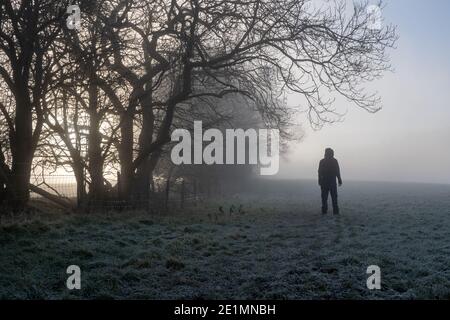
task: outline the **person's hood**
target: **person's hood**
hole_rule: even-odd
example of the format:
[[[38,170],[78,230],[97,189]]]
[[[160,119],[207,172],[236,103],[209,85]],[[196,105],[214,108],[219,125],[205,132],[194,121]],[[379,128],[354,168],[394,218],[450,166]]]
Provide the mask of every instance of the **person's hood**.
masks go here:
[[[325,158],[328,159],[334,158],[334,153],[333,149],[329,148],[328,147],[325,151]]]

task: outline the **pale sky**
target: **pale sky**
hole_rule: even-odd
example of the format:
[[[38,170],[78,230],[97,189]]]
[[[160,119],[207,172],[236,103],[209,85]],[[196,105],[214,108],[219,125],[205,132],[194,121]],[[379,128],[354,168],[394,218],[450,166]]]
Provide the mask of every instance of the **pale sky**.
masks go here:
[[[340,163],[344,180],[363,180],[450,183],[450,1],[446,0],[389,0],[383,14],[386,21],[397,25],[400,38],[396,50],[391,52],[392,62],[395,72],[386,74],[384,79],[368,86],[379,92],[383,101],[383,110],[376,114],[371,114],[352,105],[341,105],[338,109],[347,113],[343,122],[324,127],[321,131],[313,131],[305,124],[306,136],[302,142],[292,144],[291,150],[280,164],[279,178],[316,178],[318,164],[326,147],[332,147]]]

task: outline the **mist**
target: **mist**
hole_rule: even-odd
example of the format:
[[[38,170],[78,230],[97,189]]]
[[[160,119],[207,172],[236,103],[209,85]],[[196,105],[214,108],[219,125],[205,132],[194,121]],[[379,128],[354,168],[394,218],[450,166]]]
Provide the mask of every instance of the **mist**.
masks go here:
[[[450,98],[450,45],[445,39],[450,29],[450,5],[448,1],[434,1],[430,3],[417,1],[389,1],[384,12],[386,21],[397,25],[400,37],[396,50],[391,55],[394,72],[386,74],[383,79],[365,87],[378,92],[382,99],[383,109],[374,115],[343,101],[338,101],[335,106],[338,111],[345,114],[342,121],[329,125],[318,131],[312,129],[305,124],[303,141],[290,143],[290,148],[281,161],[278,178],[316,178],[318,162],[323,156],[324,149],[330,147],[334,149],[341,166],[344,180],[394,181],[403,182],[450,183],[450,149],[449,145],[450,129],[448,122],[450,118],[449,102]],[[290,95],[289,99],[290,103],[296,103],[298,97]],[[306,124],[306,119],[299,115],[298,121]]]

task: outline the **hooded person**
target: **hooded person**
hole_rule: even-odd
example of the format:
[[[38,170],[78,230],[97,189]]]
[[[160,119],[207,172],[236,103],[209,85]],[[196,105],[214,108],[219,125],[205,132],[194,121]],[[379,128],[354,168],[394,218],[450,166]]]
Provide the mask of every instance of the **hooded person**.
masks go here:
[[[340,171],[339,163],[334,157],[334,151],[330,148],[326,148],[324,159],[321,160],[319,164],[318,176],[319,184],[321,188],[322,208],[322,213],[325,214],[328,212],[328,195],[330,194],[332,199],[333,213],[337,215],[339,212],[338,200],[337,183],[338,182],[340,187],[342,185],[342,181]]]

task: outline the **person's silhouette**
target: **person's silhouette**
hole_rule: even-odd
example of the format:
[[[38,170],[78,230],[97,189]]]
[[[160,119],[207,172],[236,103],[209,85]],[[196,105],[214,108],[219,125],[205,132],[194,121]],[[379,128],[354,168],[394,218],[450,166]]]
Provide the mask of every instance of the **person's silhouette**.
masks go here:
[[[331,194],[333,210],[333,214],[339,214],[338,198],[337,185],[336,178],[338,181],[340,187],[342,185],[342,181],[340,173],[340,169],[338,161],[334,157],[334,151],[330,148],[325,149],[325,157],[320,161],[319,168],[318,172],[319,184],[321,188],[322,206],[322,213],[326,214],[328,210],[328,194]]]

